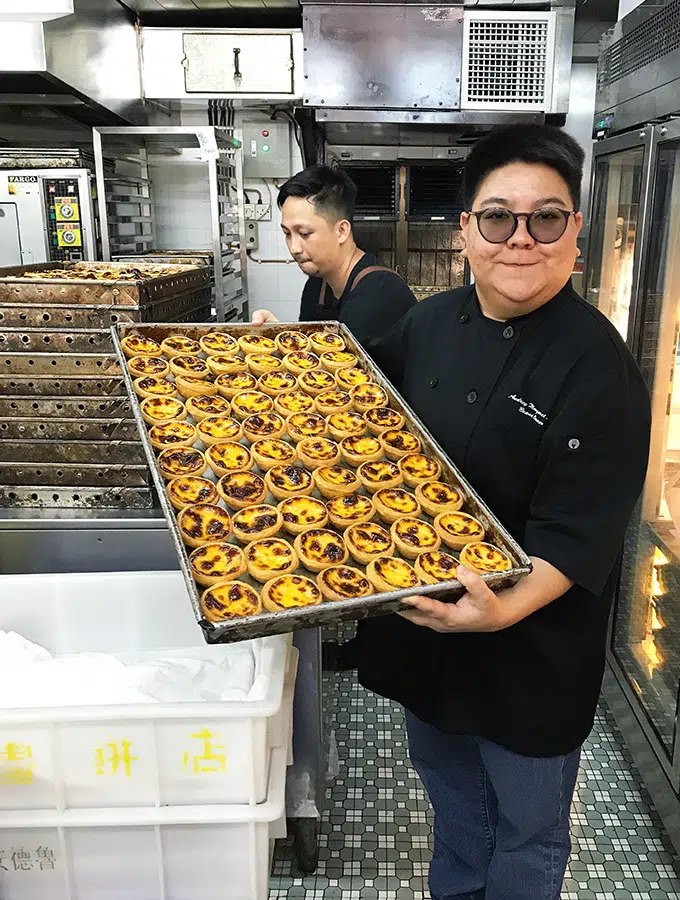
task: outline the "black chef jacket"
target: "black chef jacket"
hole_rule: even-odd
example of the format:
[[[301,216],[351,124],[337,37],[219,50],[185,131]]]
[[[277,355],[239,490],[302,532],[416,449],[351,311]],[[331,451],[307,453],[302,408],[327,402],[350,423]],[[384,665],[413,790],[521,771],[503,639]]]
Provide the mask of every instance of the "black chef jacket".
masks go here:
[[[374,272],[365,276],[352,291],[351,286],[357,275],[365,268],[379,265],[379,261],[373,254],[365,253],[352,269],[342,296],[338,300],[327,286],[323,306],[319,304],[322,278],[310,277],[304,287],[301,302],[299,321],[336,320],[346,325],[360,342],[384,335],[416,302],[406,282],[393,272]]]
[[[403,704],[419,718],[445,732],[484,737],[525,756],[554,756],[572,751],[582,743],[592,727],[603,671],[606,633],[624,531],[642,487],[647,463],[650,421],[649,397],[639,369],[615,329],[600,312],[583,301],[569,285],[539,310],[503,323],[482,316],[473,286],[451,291],[418,303],[385,337],[370,347],[372,355],[458,467],[527,553],[548,561],[575,583],[563,596],[511,627],[495,633],[440,634],[395,615],[363,622],[358,636],[359,678],[364,686]]]

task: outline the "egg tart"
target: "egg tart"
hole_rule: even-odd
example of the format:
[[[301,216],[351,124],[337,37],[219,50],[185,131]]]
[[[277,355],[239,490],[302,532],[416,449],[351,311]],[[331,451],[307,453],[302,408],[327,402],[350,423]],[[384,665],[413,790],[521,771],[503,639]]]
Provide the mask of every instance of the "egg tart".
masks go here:
[[[247,418],[252,415],[268,413],[273,409],[273,400],[265,394],[258,391],[245,391],[234,396],[231,401],[232,407],[232,414],[242,420]]]
[[[246,439],[253,442],[263,438],[279,439],[285,434],[286,428],[286,424],[283,418],[275,413],[269,412],[250,416],[243,421],[243,434]]]
[[[314,397],[321,393],[337,389],[335,380],[329,372],[318,369],[306,372],[298,376],[298,385],[301,390]]]
[[[134,380],[134,389],[136,394],[142,399],[152,397],[176,397],[178,392],[175,384],[164,379],[153,376],[146,376]]]
[[[391,534],[398,550],[405,558],[414,559],[421,553],[438,550],[441,544],[441,539],[436,529],[427,522],[411,516],[405,516],[396,520],[391,527]]]
[[[276,352],[277,348],[274,341],[266,337],[256,334],[250,334],[239,337],[238,342],[241,349],[245,354],[254,353],[272,354]]]
[[[370,497],[354,493],[333,498],[326,505],[330,524],[341,530],[355,524],[362,524],[371,520],[375,513],[374,503]]]
[[[337,497],[355,493],[360,486],[357,476],[351,470],[337,465],[323,466],[314,470],[313,475],[314,482],[321,495],[327,499],[332,499]]]
[[[221,477],[217,485],[218,492],[227,505],[233,510],[241,510],[249,506],[263,504],[267,495],[267,489],[261,477],[249,471],[235,471]]]
[[[303,576],[293,575],[289,575],[271,579],[262,589],[262,600],[264,608],[270,612],[281,612],[292,609],[319,605],[323,599],[320,590],[312,580]]]
[[[298,442],[306,438],[316,438],[323,437],[326,433],[327,429],[326,420],[321,416],[314,414],[300,413],[290,414],[286,421],[288,433],[292,440]]]
[[[167,485],[167,494],[171,504],[178,511],[197,503],[219,504],[219,496],[215,484],[207,479],[195,476],[180,476],[169,481]]]
[[[482,542],[485,536],[485,529],[479,520],[469,514],[459,511],[441,513],[434,518],[434,525],[443,542],[452,549],[461,549],[470,542]]]
[[[420,453],[413,453],[401,458],[398,464],[405,481],[409,486],[414,487],[429,481],[438,480],[441,476],[441,466],[439,462],[430,457]]]
[[[267,471],[265,477],[265,483],[274,497],[280,501],[289,497],[311,494],[314,486],[311,474],[306,469],[296,465],[276,465]]]
[[[201,337],[199,342],[201,348],[208,356],[213,355],[232,355],[238,353],[239,346],[236,340],[231,336],[225,333],[219,332],[211,332]]]
[[[465,501],[460,492],[444,482],[438,481],[429,481],[416,486],[415,495],[424,511],[434,517],[443,512],[454,512],[460,509]]]
[[[299,331],[287,330],[278,333],[275,338],[275,342],[278,350],[283,355],[293,352],[299,352],[308,350],[309,344],[309,340],[306,335]]]
[[[283,356],[283,365],[285,369],[295,375],[300,375],[311,370],[318,369],[321,364],[317,355],[307,351],[294,351]]]
[[[298,443],[297,448],[297,455],[301,464],[309,469],[314,469],[322,465],[334,465],[340,462],[341,458],[340,448],[337,443],[326,438],[306,438]]]
[[[459,564],[453,555],[440,551],[429,551],[418,556],[414,565],[415,570],[422,582],[426,584],[435,584],[446,581],[457,580],[456,571]]]
[[[231,519],[228,512],[216,504],[199,503],[186,507],[178,513],[177,522],[183,540],[190,547],[196,548],[209,543],[227,541],[232,531]]]
[[[341,536],[330,530],[316,528],[308,530],[301,533],[295,538],[294,547],[302,565],[309,570],[316,573],[332,565],[338,565],[347,561],[348,552]]]
[[[143,355],[138,355],[129,359],[127,364],[128,370],[134,379],[141,378],[147,376],[153,376],[157,378],[165,378],[169,372],[169,364],[166,360],[159,356]]]
[[[186,376],[175,376],[175,383],[180,394],[186,399],[193,397],[210,396],[216,393],[215,379],[212,375],[202,378],[184,375]]]
[[[250,576],[256,580],[264,583],[275,577],[292,573],[298,568],[298,558],[292,546],[286,541],[280,538],[272,537],[253,541],[246,546],[245,550],[246,564]]]
[[[243,429],[241,423],[231,417],[218,415],[206,417],[199,421],[197,429],[198,436],[207,447],[226,441],[238,442],[241,438]]]
[[[320,353],[327,351],[343,351],[346,345],[344,340],[340,335],[327,331],[312,332],[309,336],[311,345],[315,352]]]
[[[399,488],[388,489],[382,488],[373,495],[373,501],[377,512],[381,519],[390,525],[400,518],[406,516],[417,518],[421,512],[421,506],[415,497],[409,492]]]
[[[139,335],[131,334],[122,339],[121,344],[124,354],[128,358],[141,355],[158,357],[161,353],[161,346],[153,339]]]
[[[373,493],[382,488],[386,489],[397,488],[402,483],[403,479],[401,472],[396,464],[385,460],[379,460],[379,461],[363,463],[357,470],[357,475],[361,484],[368,492]]]
[[[507,571],[513,568],[513,561],[504,551],[492,544],[479,541],[474,541],[465,545],[461,550],[459,556],[460,564],[469,569],[480,574],[493,573]]]
[[[328,521],[328,514],[325,504],[318,499],[308,496],[286,498],[279,505],[279,511],[281,515],[284,529],[290,533],[296,535],[313,528],[324,528]]]
[[[325,600],[333,601],[355,599],[373,594],[373,585],[359,569],[344,564],[329,567],[320,572],[317,577],[317,585]]]
[[[322,366],[327,370],[334,373],[342,369],[351,368],[355,368],[358,360],[356,355],[347,351],[333,350],[322,352],[320,359]]]
[[[207,377],[211,373],[205,360],[200,357],[193,355],[178,355],[171,358],[169,364],[171,372],[176,376],[189,376],[202,379]]]
[[[360,414],[352,412],[341,412],[330,415],[327,420],[328,432],[337,440],[342,440],[348,437],[356,437],[364,434],[366,429],[366,425],[363,418]]]
[[[259,614],[263,611],[262,601],[257,591],[246,583],[238,581],[228,581],[215,585],[204,592],[200,599],[200,606],[202,614],[207,621],[214,623],[233,620]]]
[[[252,391],[256,389],[257,385],[257,379],[251,374],[245,371],[239,371],[219,376],[214,383],[220,395],[230,400],[239,393]]]
[[[370,382],[353,387],[350,393],[356,412],[364,413],[374,407],[384,407],[389,405],[389,398],[386,391],[378,385],[371,382]]]
[[[149,425],[163,424],[175,420],[181,420],[186,418],[187,412],[184,403],[176,398],[168,397],[149,397],[141,401],[140,408],[141,413],[145,422]]]
[[[313,399],[301,390],[293,389],[274,397],[274,406],[277,412],[287,418],[290,414],[299,413],[310,412],[314,410],[314,403]]]
[[[383,455],[382,448],[380,442],[376,437],[368,436],[351,436],[343,439],[340,443],[340,449],[343,457],[350,465],[359,466],[365,462],[375,461],[380,459]]]
[[[353,367],[338,369],[335,373],[335,380],[339,389],[345,391],[351,391],[352,388],[362,384],[365,384],[371,381],[370,375],[365,371],[355,366]]]
[[[237,371],[241,371],[243,367],[241,362],[245,362],[247,368],[247,361],[242,361],[238,356],[226,354],[215,354],[207,358],[207,366],[211,373],[217,377],[224,375],[231,374]]]
[[[252,458],[248,449],[235,441],[222,441],[211,445],[206,452],[206,461],[215,474],[221,477],[236,471],[249,471],[252,466]]]
[[[408,431],[401,429],[390,429],[381,433],[380,440],[385,454],[388,458],[396,461],[407,455],[419,453],[421,446],[421,442],[419,438]]]
[[[419,586],[421,582],[413,567],[404,560],[383,556],[373,560],[367,565],[366,572],[367,577],[378,592],[385,593],[405,589],[412,589]]]
[[[371,522],[349,526],[345,532],[345,539],[346,545],[351,555],[358,563],[366,565],[372,560],[382,556],[392,556],[395,551],[395,545],[392,537],[383,527]]]
[[[161,351],[170,359],[180,355],[191,355],[195,356],[199,354],[201,350],[200,344],[196,341],[185,336],[175,335],[164,339],[161,344]]]
[[[257,389],[262,392],[273,398],[281,394],[295,390],[297,386],[297,381],[294,375],[288,372],[278,370],[266,372],[259,377],[257,384]],[[285,415],[289,414],[286,411]]]
[[[259,377],[266,373],[279,370],[283,371],[283,363],[279,358],[270,354],[262,353],[248,354],[245,358],[247,364],[250,372],[254,375]]]
[[[207,468],[207,463],[203,453],[193,448],[170,448],[160,452],[157,461],[158,468],[162,476],[168,481],[181,476],[201,476]]]
[[[204,586],[212,586],[221,581],[229,581],[239,578],[246,570],[245,558],[242,550],[237,546],[224,542],[217,542],[204,545],[193,551],[189,558],[189,565],[191,573],[195,581]]]
[[[379,435],[388,430],[399,430],[403,428],[405,422],[403,415],[394,410],[387,407],[373,407],[364,414],[364,419],[369,431],[375,435]]]
[[[247,544],[257,540],[275,536],[281,528],[282,520],[280,512],[273,506],[264,504],[249,506],[235,513],[232,519],[233,534],[240,542]]]
[[[221,416],[228,416],[231,408],[229,402],[223,397],[215,393],[197,397],[190,397],[187,401],[186,407],[189,415],[199,422],[208,417]]]
[[[191,423],[181,420],[173,420],[173,421],[153,426],[149,432],[149,439],[152,446],[157,450],[161,450],[171,447],[192,447],[197,438],[197,434],[196,427]]]
[[[320,414],[327,416],[333,413],[349,411],[352,405],[352,400],[348,393],[335,390],[320,392],[315,398],[315,407]]]
[[[294,446],[285,441],[278,439],[270,439],[268,438],[255,441],[251,448],[252,457],[257,466],[262,470],[266,471],[276,465],[285,465],[294,463],[296,459],[297,454]]]

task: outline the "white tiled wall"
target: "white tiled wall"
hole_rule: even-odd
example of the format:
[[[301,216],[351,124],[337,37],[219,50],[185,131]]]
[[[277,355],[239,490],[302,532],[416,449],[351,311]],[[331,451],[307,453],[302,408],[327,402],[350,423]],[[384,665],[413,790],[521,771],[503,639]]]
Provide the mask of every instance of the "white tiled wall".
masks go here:
[[[207,167],[199,163],[167,160],[163,165],[154,165],[150,171],[153,188],[156,247],[163,249],[211,249],[210,206]]]

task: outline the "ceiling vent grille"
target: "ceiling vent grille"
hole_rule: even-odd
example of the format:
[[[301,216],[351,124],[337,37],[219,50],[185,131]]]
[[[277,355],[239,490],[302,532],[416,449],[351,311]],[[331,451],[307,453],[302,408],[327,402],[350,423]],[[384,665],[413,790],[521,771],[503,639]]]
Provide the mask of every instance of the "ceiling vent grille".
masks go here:
[[[461,108],[548,111],[551,105],[555,33],[554,12],[516,12],[509,14],[489,11],[465,13]]]
[[[598,87],[604,88],[673,52],[680,49],[680,0],[673,0],[668,5],[608,47],[601,55],[598,71]]]

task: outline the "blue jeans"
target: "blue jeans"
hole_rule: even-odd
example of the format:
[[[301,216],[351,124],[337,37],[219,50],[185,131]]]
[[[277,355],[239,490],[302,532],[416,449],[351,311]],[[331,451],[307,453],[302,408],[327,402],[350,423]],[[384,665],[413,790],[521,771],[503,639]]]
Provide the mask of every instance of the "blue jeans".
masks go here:
[[[411,760],[425,786],[434,810],[434,849],[429,876],[430,892],[433,900],[559,900],[564,874],[570,851],[569,814],[580,758],[580,748],[565,756],[542,758],[520,756],[486,739],[445,734],[405,712]]]

